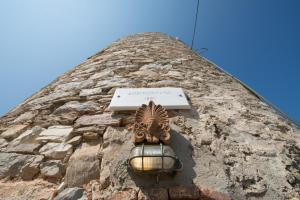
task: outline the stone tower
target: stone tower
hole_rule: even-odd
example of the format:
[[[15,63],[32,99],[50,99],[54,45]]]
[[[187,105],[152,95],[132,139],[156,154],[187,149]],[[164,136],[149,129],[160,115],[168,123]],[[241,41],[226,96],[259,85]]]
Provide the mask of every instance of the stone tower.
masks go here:
[[[63,75],[25,101],[0,119],[0,199],[87,199],[242,199],[300,199],[300,131],[297,125],[285,118],[240,82],[191,50],[181,41],[160,33],[144,33],[129,36],[112,44]],[[127,129],[133,120],[134,112],[111,112],[106,110],[117,87],[182,87],[191,105],[192,110],[168,110],[173,138],[171,145],[183,163],[183,171],[171,176],[157,178],[153,176],[134,174],[128,170],[126,161],[132,145],[131,132]]]

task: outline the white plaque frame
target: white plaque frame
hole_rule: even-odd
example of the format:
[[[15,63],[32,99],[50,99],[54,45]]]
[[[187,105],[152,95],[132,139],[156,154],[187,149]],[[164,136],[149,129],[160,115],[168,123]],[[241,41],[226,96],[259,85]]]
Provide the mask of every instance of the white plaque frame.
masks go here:
[[[164,108],[169,109],[191,109],[190,105],[182,89],[183,88],[162,87],[164,88],[117,88],[109,105],[108,110],[113,111],[132,110],[136,110],[143,104],[148,104],[152,100],[156,104],[161,104]]]

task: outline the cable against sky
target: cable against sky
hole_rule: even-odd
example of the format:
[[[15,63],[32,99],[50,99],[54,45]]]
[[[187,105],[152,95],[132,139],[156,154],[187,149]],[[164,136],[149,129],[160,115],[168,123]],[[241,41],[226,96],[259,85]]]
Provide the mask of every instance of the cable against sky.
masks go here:
[[[196,11],[195,20],[193,34],[191,46],[191,49],[193,49],[194,40],[196,31],[197,23],[198,16],[199,6],[199,0],[197,0],[197,4]]]

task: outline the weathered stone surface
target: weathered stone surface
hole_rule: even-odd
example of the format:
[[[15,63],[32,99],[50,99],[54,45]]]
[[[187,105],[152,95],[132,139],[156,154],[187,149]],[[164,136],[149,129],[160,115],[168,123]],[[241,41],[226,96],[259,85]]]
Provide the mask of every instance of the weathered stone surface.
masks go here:
[[[31,122],[34,117],[38,114],[36,111],[29,111],[27,112],[26,112],[17,117],[13,122],[14,124],[18,123],[27,122]]]
[[[158,80],[160,75],[159,74],[159,73],[149,70],[138,70],[140,71],[133,72],[128,75],[132,76],[137,77],[141,79],[152,80]]]
[[[83,139],[88,140],[95,140],[99,138],[99,137],[98,133],[92,132],[85,132],[83,135]]]
[[[138,57],[131,59],[132,64],[133,63],[144,64],[152,63],[156,60],[149,58],[141,57],[139,58]]]
[[[58,179],[63,177],[65,171],[63,163],[59,160],[50,160],[45,162],[44,162],[40,165],[41,175],[44,177],[56,178]]]
[[[81,117],[77,120],[75,125],[76,127],[85,126],[97,125],[100,126],[118,126],[121,122],[121,117],[119,116],[115,116],[110,113],[103,113],[105,114],[95,115],[86,115]]]
[[[207,200],[233,200],[229,195],[219,192],[209,188],[200,188],[200,199]]]
[[[38,151],[41,146],[41,144],[37,143],[21,143],[17,144],[13,144],[7,147],[5,151],[8,152],[20,153],[27,154],[37,154]]]
[[[73,188],[67,188],[65,189],[57,195],[54,199],[55,200],[88,200],[85,192],[83,188],[75,187]]]
[[[61,91],[56,91],[58,92],[52,93],[47,95],[33,100],[29,102],[28,103],[28,107],[32,109],[36,109],[44,107],[43,106],[43,104],[64,99],[65,100],[70,99],[74,100],[74,98],[69,98],[76,95],[76,92],[74,91],[65,92]]]
[[[52,126],[45,130],[41,133],[39,135],[36,139],[38,141],[42,141],[59,142],[64,142],[70,138],[73,130],[73,128],[69,126]]]
[[[103,80],[99,81],[96,85],[98,87],[106,88],[119,87],[130,87],[132,84],[132,80],[118,76],[114,76],[114,77],[109,78],[111,79]]]
[[[21,168],[21,173],[20,175],[23,180],[32,180],[40,171],[39,166],[42,161],[45,158],[42,156],[38,156],[32,161],[34,162],[30,162],[26,164],[25,165],[25,166]]]
[[[138,194],[138,200],[167,200],[169,199],[168,194],[168,190],[164,188],[151,188],[149,189],[141,189]]]
[[[44,129],[38,126],[36,126],[31,129],[27,130],[20,135],[12,141],[10,143],[5,150],[5,152],[11,152],[27,154],[37,154],[39,149],[41,146],[42,145],[40,141],[36,141],[36,138]]]
[[[167,71],[169,72],[162,76],[165,78],[171,77],[175,79],[184,80],[185,79],[184,74],[178,71]]]
[[[76,136],[67,141],[67,143],[72,145],[73,146],[78,146],[76,145],[80,144],[82,137],[83,136]]]
[[[147,86],[150,87],[154,87],[152,88],[159,87],[177,87],[181,84],[179,82],[172,80],[160,80],[162,81],[157,81],[148,83]]]
[[[100,200],[101,198],[101,193],[100,186],[98,180],[93,180],[91,181],[84,187],[87,193],[87,195],[88,199],[93,200]]]
[[[133,136],[129,135],[127,130],[123,128],[112,127],[108,126],[103,135],[103,145],[102,145],[104,149],[110,145],[121,144],[125,142],[125,141],[131,137]]]
[[[210,145],[212,142],[214,138],[213,137],[211,134],[203,134],[199,137],[201,137],[200,142],[201,145]]]
[[[139,69],[142,70],[146,70],[161,71],[168,71],[172,69],[172,65],[168,64],[168,65],[157,64],[154,63],[150,64],[144,65]]]
[[[55,184],[43,180],[37,179],[36,180],[30,181],[6,181],[4,182],[0,181],[0,199],[3,200],[45,200],[49,199],[56,186]]]
[[[106,189],[109,186],[111,182],[110,181],[110,171],[109,166],[104,166],[102,167],[101,168],[100,184],[100,188],[102,189]]]
[[[62,160],[69,154],[73,151],[72,146],[72,145],[64,143],[46,143],[39,151],[39,153],[49,158],[57,159]]]
[[[82,103],[77,101],[70,101],[58,108],[52,113],[55,115],[64,115],[67,113],[71,112],[86,113],[94,113],[101,110],[98,104],[90,101]]]
[[[74,133],[82,135],[83,134],[86,132],[95,132],[99,134],[99,135],[103,135],[106,127],[102,126],[86,126],[88,127],[83,127],[75,129],[74,132]]]
[[[169,194],[170,200],[195,200],[199,199],[200,195],[199,190],[197,187],[187,187],[179,186],[175,186],[170,188],[169,189]]]
[[[122,191],[118,192],[115,194],[110,198],[108,199],[111,200],[119,200],[123,199],[130,200],[137,200],[137,191],[131,188],[127,188],[129,189],[126,189]]]
[[[38,170],[34,170],[38,169],[38,165],[42,162],[43,158],[43,156],[37,155],[25,155],[13,153],[0,153],[0,178],[9,177],[16,177],[21,175],[21,173],[23,178],[24,176],[24,179],[29,179],[37,173],[33,173],[32,172],[32,171],[28,169],[24,169],[23,173],[22,170],[25,167],[35,168],[33,169],[34,172],[38,172]]]
[[[79,96],[88,96],[97,95],[102,93],[102,89],[100,86],[99,88],[87,89],[80,90],[82,91],[80,93]]]
[[[26,125],[14,125],[7,130],[1,134],[1,137],[6,138],[4,139],[10,140],[15,138],[19,136],[21,133],[22,132],[29,126]]]
[[[43,131],[45,130],[45,129],[38,126],[36,126],[31,129],[27,130],[20,135],[18,136],[20,137],[18,137],[12,141],[12,144],[16,144],[29,143],[35,143],[39,142],[35,140],[38,135]]]
[[[85,80],[87,81],[77,82],[72,82],[59,85],[55,88],[58,90],[67,91],[86,88],[91,87],[94,85],[94,82],[90,80]]]
[[[127,172],[127,168],[126,161],[128,157],[130,151],[133,146],[130,133],[128,135],[128,130],[123,128],[108,127],[105,132],[103,136],[103,142],[101,151],[102,159],[101,163],[100,180],[100,189],[106,189],[110,190],[109,186],[116,187],[122,187],[123,184],[131,187],[136,186],[130,177]]]
[[[70,187],[78,186],[78,187],[92,180],[99,179],[100,173],[100,165],[99,154],[98,156],[100,146],[98,145],[94,145],[96,146],[86,147],[82,147],[82,148],[75,151],[70,158],[68,166],[66,170],[65,183]]]
[[[37,116],[34,122],[42,127],[46,128],[53,125],[61,125],[68,126],[73,125],[74,122],[77,118],[79,114],[76,112],[69,112],[67,113],[62,115],[58,115],[50,114],[45,113],[45,115]]]
[[[114,75],[113,71],[112,71],[109,69],[105,70],[101,71],[103,72],[96,73],[91,76],[90,79],[100,79],[105,78],[109,76],[113,76]]]
[[[68,82],[70,83],[61,84],[56,87],[57,90],[61,90],[66,91],[70,90],[79,89],[79,87],[81,83],[79,82]]]
[[[5,147],[9,144],[8,143],[4,138],[0,138],[0,149]]]

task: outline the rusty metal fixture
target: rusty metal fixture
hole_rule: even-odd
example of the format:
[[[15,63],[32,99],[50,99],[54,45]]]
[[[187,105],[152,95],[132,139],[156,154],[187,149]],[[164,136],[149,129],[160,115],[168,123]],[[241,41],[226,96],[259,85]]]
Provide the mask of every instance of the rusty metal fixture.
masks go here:
[[[169,120],[167,112],[161,105],[157,105],[152,101],[150,101],[148,105],[143,104],[140,108],[136,111],[134,124],[132,125],[130,129],[134,132],[134,142],[137,143],[145,142],[145,141],[149,143],[157,143],[161,142],[165,144],[169,144],[170,142],[171,136],[170,131]]]

